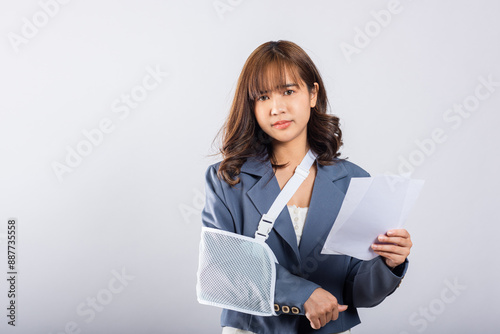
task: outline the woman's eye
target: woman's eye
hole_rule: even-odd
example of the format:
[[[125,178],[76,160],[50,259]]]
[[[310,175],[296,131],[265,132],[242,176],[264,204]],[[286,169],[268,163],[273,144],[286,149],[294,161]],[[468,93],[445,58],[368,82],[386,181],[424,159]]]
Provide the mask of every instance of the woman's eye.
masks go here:
[[[285,95],[290,95],[295,92],[292,90],[287,90],[286,92],[285,90]]]
[[[268,99],[268,97],[264,95],[257,98],[258,101],[263,101],[267,99]]]

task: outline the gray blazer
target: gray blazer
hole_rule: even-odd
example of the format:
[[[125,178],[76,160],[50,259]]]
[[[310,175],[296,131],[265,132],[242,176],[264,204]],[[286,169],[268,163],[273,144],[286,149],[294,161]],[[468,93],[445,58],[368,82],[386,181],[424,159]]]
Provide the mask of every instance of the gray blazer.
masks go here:
[[[351,177],[369,177],[368,173],[356,165],[343,159],[335,159],[335,164],[328,166],[319,164],[316,160],[317,174],[299,248],[288,210],[284,208],[278,217],[267,241],[277,258],[277,276],[275,292],[275,309],[279,310],[278,316],[262,317],[224,309],[221,316],[221,326],[229,326],[260,333],[335,333],[344,331],[360,323],[356,307],[372,307],[380,303],[398,287],[408,267],[408,260],[391,271],[380,256],[370,261],[363,261],[344,255],[326,255],[320,254],[322,247],[339,211],[350,181]],[[260,161],[256,158],[250,158],[242,165],[239,183],[233,188],[217,178],[217,172],[220,162],[209,166],[206,172],[206,202],[202,214],[202,222],[204,226],[217,228],[253,237],[257,228],[261,216],[268,211],[280,191],[279,185],[274,175],[270,161]],[[348,305],[348,309],[340,314],[338,320],[330,322],[319,330],[313,330],[304,314],[304,304],[314,290],[319,287],[327,290],[337,298],[339,303]]]

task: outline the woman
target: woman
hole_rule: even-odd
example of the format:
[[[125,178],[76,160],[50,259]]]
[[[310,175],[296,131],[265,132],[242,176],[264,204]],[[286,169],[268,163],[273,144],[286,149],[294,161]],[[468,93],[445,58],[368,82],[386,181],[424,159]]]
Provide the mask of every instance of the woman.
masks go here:
[[[318,155],[308,175],[277,219],[267,241],[278,260],[275,297],[275,309],[278,316],[262,317],[224,309],[221,318],[224,333],[343,333],[360,323],[356,307],[373,307],[380,303],[398,287],[408,267],[408,256],[412,245],[409,233],[403,229],[392,230],[378,237],[380,242],[371,246],[379,256],[371,261],[363,261],[343,255],[324,255],[320,253],[326,238],[335,220],[352,177],[368,177],[368,173],[356,165],[338,157],[343,140],[338,117],[327,114],[327,96],[320,74],[307,54],[297,45],[288,41],[262,43],[248,58],[240,75],[230,113],[223,127],[222,161],[210,166],[206,173],[206,202],[202,214],[203,225],[253,237],[261,216],[267,211],[309,149]]]

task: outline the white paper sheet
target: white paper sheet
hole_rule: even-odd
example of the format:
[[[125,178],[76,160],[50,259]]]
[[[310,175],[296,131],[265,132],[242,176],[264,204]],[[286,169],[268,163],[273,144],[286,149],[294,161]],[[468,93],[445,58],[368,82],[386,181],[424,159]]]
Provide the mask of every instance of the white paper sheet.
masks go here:
[[[376,242],[378,235],[384,234],[391,229],[401,228],[416,200],[424,184],[424,180],[411,179],[407,176],[391,175],[381,175],[373,177],[352,178],[350,184],[338,215],[323,247],[322,254],[345,254],[363,260],[370,260],[378,256],[371,248],[372,243]]]

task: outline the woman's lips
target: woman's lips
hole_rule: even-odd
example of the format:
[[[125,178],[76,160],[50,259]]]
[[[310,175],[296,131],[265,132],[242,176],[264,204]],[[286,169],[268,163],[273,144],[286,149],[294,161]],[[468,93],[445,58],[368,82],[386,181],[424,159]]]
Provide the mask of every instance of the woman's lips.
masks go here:
[[[272,126],[277,129],[284,129],[288,127],[291,123],[291,121],[279,121],[275,123]]]

